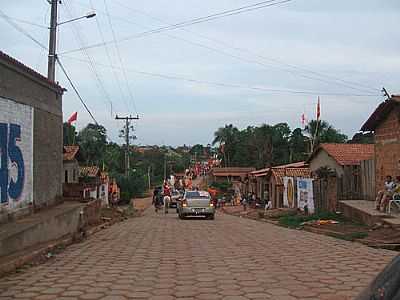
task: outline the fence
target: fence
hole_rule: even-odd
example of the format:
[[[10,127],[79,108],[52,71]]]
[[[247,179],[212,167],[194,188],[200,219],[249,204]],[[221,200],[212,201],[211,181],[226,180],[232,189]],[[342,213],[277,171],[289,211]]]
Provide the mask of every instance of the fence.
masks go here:
[[[363,200],[374,200],[376,195],[376,191],[375,166],[375,161],[373,160],[366,160],[361,162],[361,185]]]

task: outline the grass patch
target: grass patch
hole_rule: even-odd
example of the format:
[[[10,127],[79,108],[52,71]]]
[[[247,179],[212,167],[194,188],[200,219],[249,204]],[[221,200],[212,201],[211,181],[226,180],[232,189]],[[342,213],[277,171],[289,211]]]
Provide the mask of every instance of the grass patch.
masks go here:
[[[320,212],[312,215],[289,215],[279,218],[279,224],[286,227],[292,228],[296,228],[300,227],[303,222],[318,220],[333,220],[341,222],[344,222],[345,220],[342,216],[335,213],[329,212]]]
[[[348,241],[353,241],[357,239],[363,239],[367,237],[368,235],[368,233],[366,232],[352,232],[354,233],[340,234],[339,233],[337,234],[333,233],[329,234],[328,235],[336,238]]]

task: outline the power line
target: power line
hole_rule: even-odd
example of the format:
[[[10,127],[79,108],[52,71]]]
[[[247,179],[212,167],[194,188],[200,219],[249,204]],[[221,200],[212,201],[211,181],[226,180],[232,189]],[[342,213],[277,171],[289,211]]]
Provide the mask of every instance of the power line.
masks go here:
[[[8,23],[18,31],[27,37],[31,40],[41,48],[47,51],[47,47],[35,38],[29,33],[17,24],[8,16],[0,9],[0,17],[1,17]]]
[[[131,88],[130,87],[126,72],[119,48],[117,42],[116,36],[111,19],[108,8],[106,0],[103,0],[104,4],[107,16],[107,17],[110,27],[113,37],[114,44],[116,48],[116,52],[119,59],[125,81],[126,82],[127,90],[135,111],[135,113],[138,113],[136,105]]]
[[[120,93],[121,97],[121,98],[125,100],[124,96],[119,79],[116,72],[114,68],[112,70],[113,75]],[[103,42],[105,41],[103,32],[100,25],[98,18],[96,18],[96,22],[98,30],[99,30],[100,36]],[[105,50],[109,63],[112,64],[111,56],[108,50],[107,44],[105,47]],[[94,10],[95,10],[92,0],[90,0],[91,9]],[[112,102],[110,103],[111,107],[111,117],[113,117],[113,115]]]
[[[71,86],[76,94],[80,101],[83,105],[86,110],[89,114],[92,119],[95,123],[97,126],[98,124],[92,113],[84,101],[77,89],[72,81],[63,65],[58,57],[56,55],[56,60]]]
[[[105,100],[107,100],[107,105],[109,104],[113,105],[110,97],[104,86],[103,82],[98,72],[97,71],[92,59],[87,50],[88,49],[84,49],[83,52],[87,59],[89,63],[89,68],[94,76],[96,82],[100,90],[103,94],[105,96]],[[77,27],[78,25],[74,23],[71,23],[73,29],[75,33],[75,37],[77,41],[81,46],[85,45],[83,38],[80,33],[80,31]],[[64,1],[65,6],[68,14],[72,19],[73,15],[70,10],[68,1]]]
[[[29,21],[22,19],[17,18],[8,16],[8,18],[14,21],[25,24],[34,26],[40,28],[48,30],[48,27],[40,24]]]
[[[260,65],[265,68],[275,68],[281,71],[287,72],[293,75],[316,81],[322,82],[328,84],[332,84],[332,83],[365,93],[366,91],[373,92],[377,92],[378,90],[358,83],[345,80],[301,67],[283,62],[276,59],[269,58],[260,55],[248,49],[233,46],[223,41],[208,37],[208,36],[194,32],[185,28],[180,28],[180,30],[190,33],[217,44],[224,46],[224,49],[229,48],[235,51],[238,51],[253,55],[261,60],[246,58],[212,47],[180,37],[166,33],[165,34],[171,38],[185,42],[220,54],[226,56],[249,63],[254,63]],[[149,14],[125,5],[118,1],[114,1],[120,6],[124,8],[141,14],[165,24],[172,26],[171,24]],[[117,18],[127,22],[142,27],[147,27],[134,22],[119,17]],[[274,65],[266,64],[263,60],[270,61],[285,67],[278,67]],[[303,74],[303,72],[312,74],[313,76]],[[327,79],[321,78],[317,77],[324,77]]]
[[[234,88],[248,89],[253,90],[267,92],[286,94],[294,94],[324,96],[336,96],[359,97],[376,97],[381,96],[378,94],[360,94],[338,93],[334,93],[319,91],[309,91],[299,90],[279,89],[267,88],[261,87],[236,84],[229,83],[215,82],[190,78],[184,76],[176,75],[165,74],[143,71],[126,68],[127,71],[139,74],[166,79],[173,80],[179,80],[194,83],[216,86]],[[99,66],[110,68],[115,68],[119,69],[119,67],[107,65],[99,62],[94,62]],[[68,56],[63,56],[66,58],[87,63],[88,61]]]
[[[188,33],[193,34],[209,41],[219,44],[237,51],[244,52],[252,55],[264,60],[271,61],[275,63],[289,67],[293,69],[313,74],[318,76],[325,77],[329,79],[334,80],[334,83],[343,85],[350,88],[365,92],[365,90],[376,92],[379,90],[356,82],[346,80],[336,77],[311,70],[304,67],[301,67],[294,64],[289,64],[273,58],[269,58],[258,54],[246,48],[234,46],[228,43],[215,38],[211,38],[205,35],[194,32],[186,28],[181,28],[179,29]],[[171,24],[157,17],[152,16],[148,13],[130,7],[125,5],[119,1],[115,1],[118,5],[122,7],[146,16],[152,19],[165,24],[173,26]],[[242,57],[235,56],[220,50],[203,45],[199,43],[193,42],[167,34],[167,36],[182,40],[189,43],[218,52],[222,54],[230,56],[239,59]],[[300,76],[308,79],[320,81],[327,83],[329,83],[328,81],[300,74],[296,74],[293,70],[281,69],[294,75]],[[253,62],[258,64],[263,64],[259,62],[246,60],[248,62]],[[351,86],[352,85],[361,87],[362,89]],[[268,66],[264,64],[262,65]]]
[[[264,8],[275,6],[281,4],[288,3],[294,0],[284,0],[280,1],[276,0],[270,0],[268,1],[264,1],[259,3],[225,11],[202,17],[195,18],[190,20],[174,24],[169,26],[165,26],[123,38],[116,42],[120,43],[128,40],[140,38],[146,36],[177,29],[183,27],[206,22],[225,17],[240,14],[246,12],[257,10]],[[94,48],[103,46],[106,44],[114,43],[114,41],[108,41],[104,43],[99,43],[87,46],[84,48],[87,49]],[[66,51],[60,54],[65,54],[83,50],[85,49],[81,48]]]

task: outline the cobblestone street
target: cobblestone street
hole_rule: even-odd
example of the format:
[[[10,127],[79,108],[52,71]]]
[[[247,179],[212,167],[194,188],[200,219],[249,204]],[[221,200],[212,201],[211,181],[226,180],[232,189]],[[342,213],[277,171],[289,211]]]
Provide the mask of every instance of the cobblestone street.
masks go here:
[[[92,236],[84,242],[70,246],[62,253],[44,264],[4,278],[0,282],[0,300],[11,299],[160,299],[225,299],[229,300],[252,299],[351,299],[395,256],[395,252],[372,249],[361,245],[307,232],[286,229],[269,224],[222,214],[218,214],[215,220],[179,220],[171,208],[169,215],[155,214],[150,208],[144,215],[113,226]]]

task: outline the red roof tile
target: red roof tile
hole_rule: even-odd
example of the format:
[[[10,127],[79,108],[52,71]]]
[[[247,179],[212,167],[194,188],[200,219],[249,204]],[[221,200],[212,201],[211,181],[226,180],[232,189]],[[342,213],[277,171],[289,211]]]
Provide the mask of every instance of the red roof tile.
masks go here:
[[[79,146],[75,145],[76,146],[64,146],[63,159],[63,161],[73,161],[76,157],[77,154],[79,150]]]
[[[304,161],[300,161],[302,162],[298,162],[282,165],[281,165],[273,167],[274,168],[303,168],[307,166],[307,163]],[[259,177],[267,175],[271,168],[264,168],[266,169],[262,169],[254,171],[250,173],[252,176]]]
[[[311,172],[309,168],[288,168],[274,167],[272,168],[271,169],[271,174],[275,177],[277,185],[278,184],[279,185],[283,184],[283,177],[296,177],[307,178],[311,177]]]
[[[99,171],[100,171],[99,167],[95,166],[81,166],[79,169],[80,176],[95,177],[99,175]]]
[[[229,168],[213,168],[212,170],[212,174],[215,176],[244,176],[255,170],[255,168],[237,167],[231,167]]]
[[[343,166],[348,165],[359,165],[362,160],[368,160],[373,158],[375,153],[373,144],[321,144],[316,150],[315,154],[322,150],[322,149],[326,151],[338,164]],[[312,155],[311,160],[314,155]]]

